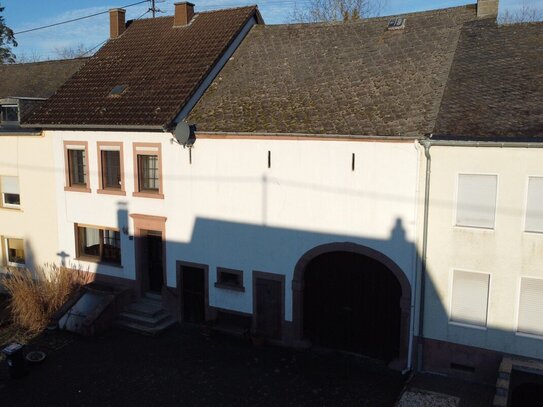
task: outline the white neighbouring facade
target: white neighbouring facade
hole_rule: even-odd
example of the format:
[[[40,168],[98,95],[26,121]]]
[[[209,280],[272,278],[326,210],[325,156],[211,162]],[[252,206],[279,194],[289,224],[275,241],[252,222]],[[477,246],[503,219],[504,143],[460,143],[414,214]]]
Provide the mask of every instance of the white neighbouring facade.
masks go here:
[[[174,141],[171,133],[47,130],[46,134],[54,141],[55,170],[58,201],[59,246],[68,261],[83,270],[132,281],[138,290],[137,274],[134,215],[165,218],[163,236],[165,243],[165,285],[177,289],[178,262],[203,264],[208,267],[207,292],[208,306],[253,315],[253,270],[284,276],[284,316],[287,323],[292,320],[292,280],[296,264],[305,253],[320,245],[348,242],[371,248],[390,258],[404,273],[412,288],[418,260],[417,243],[417,213],[420,147],[412,140],[337,140],[298,137],[254,138],[241,136],[217,137],[204,134],[198,135],[193,146],[185,148]],[[79,224],[120,231],[121,267],[77,259],[75,226]],[[159,143],[161,153],[160,169],[163,198],[132,196],[137,189],[134,174],[134,143]],[[99,194],[98,144],[122,142],[124,181],[124,195]],[[80,142],[87,142],[89,192],[66,190],[65,148]],[[243,272],[243,292],[215,287],[218,266]]]
[[[543,235],[541,206],[543,167],[543,151],[540,145],[510,147],[506,145],[493,147],[475,146],[442,146],[437,142],[430,148],[431,162],[428,232],[427,237],[428,245],[424,327],[428,368],[448,373],[455,372],[450,364],[471,369],[475,375],[493,377],[503,353],[543,359],[543,322],[541,308],[543,304]],[[465,194],[466,181],[472,182],[469,195]],[[471,214],[463,214],[463,207],[467,206]],[[465,287],[460,294],[455,287]]]
[[[32,268],[57,261],[58,247],[57,222],[57,196],[55,192],[55,182],[53,150],[52,138],[36,132],[23,134],[19,131],[11,133],[5,132],[0,135],[0,176],[3,182],[2,199],[2,204],[0,208],[0,234],[2,242],[2,249],[0,253],[0,270],[7,271],[7,267],[27,267]],[[8,187],[10,193],[19,192],[20,205],[6,205],[3,195]],[[14,254],[18,260],[13,261]],[[8,186],[6,179],[10,181]],[[9,257],[10,248],[12,252]]]

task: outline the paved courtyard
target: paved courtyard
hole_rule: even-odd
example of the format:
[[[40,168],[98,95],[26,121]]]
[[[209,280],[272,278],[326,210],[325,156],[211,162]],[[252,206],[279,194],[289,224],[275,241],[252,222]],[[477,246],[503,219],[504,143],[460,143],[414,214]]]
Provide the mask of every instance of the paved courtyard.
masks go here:
[[[47,358],[41,365],[30,366],[27,377],[16,380],[9,380],[5,361],[0,366],[0,405],[5,406],[113,406],[124,405],[164,406],[393,406],[403,387],[407,377],[389,370],[381,363],[367,359],[333,353],[319,353],[311,351],[301,351],[271,346],[255,347],[247,342],[222,336],[203,335],[197,327],[177,325],[159,337],[148,337],[115,329],[96,337],[86,338],[59,332],[44,334],[32,347],[48,352]]]

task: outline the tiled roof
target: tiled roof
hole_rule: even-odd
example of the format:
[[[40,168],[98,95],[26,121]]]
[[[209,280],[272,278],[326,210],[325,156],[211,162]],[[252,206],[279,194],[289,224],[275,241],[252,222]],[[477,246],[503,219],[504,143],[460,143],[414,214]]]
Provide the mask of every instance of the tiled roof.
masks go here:
[[[134,21],[121,36],[110,41],[41,108],[33,112],[26,123],[46,126],[64,125],[76,127],[80,125],[115,126],[144,126],[163,127],[169,125],[249,19],[257,13],[256,6],[196,13],[189,25],[181,27],[173,27],[173,17],[164,17]],[[110,96],[111,89],[119,85],[126,85],[126,90],[119,96]]]
[[[432,132],[462,26],[465,22],[476,19],[476,7],[473,5],[404,15],[406,22],[405,30],[387,31],[388,18],[376,18],[350,23],[261,26],[254,27],[187,119],[196,124],[199,131],[272,133],[294,133],[416,137]]]
[[[0,64],[0,98],[19,97],[48,98],[70,77],[87,61],[86,57],[77,59],[61,60],[16,64]]]
[[[521,24],[506,26],[497,26],[494,22],[486,20],[467,24],[462,32],[448,82],[434,133],[456,137],[526,137],[543,136],[543,23]]]

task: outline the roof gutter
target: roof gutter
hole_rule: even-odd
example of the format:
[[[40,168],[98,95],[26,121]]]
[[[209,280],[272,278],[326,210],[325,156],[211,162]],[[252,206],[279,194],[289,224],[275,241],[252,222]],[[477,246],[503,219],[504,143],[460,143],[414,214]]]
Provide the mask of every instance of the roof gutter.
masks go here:
[[[156,125],[140,125],[142,126],[134,125],[96,125],[90,124],[86,125],[76,124],[55,124],[57,125],[32,123],[33,124],[21,124],[20,127],[23,128],[38,128],[46,130],[77,130],[81,129],[88,130],[120,130],[143,131],[153,130],[154,131],[160,131],[164,132],[168,131],[164,126]]]
[[[339,139],[343,139],[347,138],[355,140],[359,139],[362,140],[380,140],[413,141],[417,140],[417,137],[411,136],[383,135],[379,136],[344,134],[321,134],[315,133],[311,134],[305,133],[296,133],[258,132],[227,132],[205,131],[196,131],[196,134],[215,136],[259,136],[266,137],[273,136],[279,138],[285,137],[286,138],[298,137],[302,139],[305,138],[313,138],[317,137],[322,138]]]

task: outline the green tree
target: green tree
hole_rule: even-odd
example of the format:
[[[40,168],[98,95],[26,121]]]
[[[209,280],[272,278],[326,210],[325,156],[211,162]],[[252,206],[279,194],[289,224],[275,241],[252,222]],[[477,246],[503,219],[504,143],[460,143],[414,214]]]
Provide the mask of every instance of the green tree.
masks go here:
[[[15,39],[13,31],[5,25],[5,21],[2,15],[4,8],[0,3],[0,64],[9,63],[14,63],[16,58],[11,50],[11,46],[16,47],[17,43]]]

